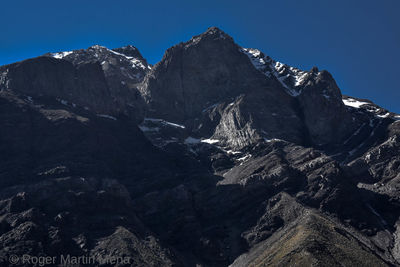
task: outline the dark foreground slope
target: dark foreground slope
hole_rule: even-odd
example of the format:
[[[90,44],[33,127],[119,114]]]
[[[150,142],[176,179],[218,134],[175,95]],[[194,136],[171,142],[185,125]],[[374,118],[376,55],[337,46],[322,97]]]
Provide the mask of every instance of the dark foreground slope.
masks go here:
[[[11,255],[54,256],[67,255],[95,257],[98,266],[104,258],[113,256],[126,257],[136,266],[346,266],[400,266],[399,241],[400,117],[366,100],[343,96],[331,75],[314,67],[311,71],[300,70],[275,61],[257,50],[240,47],[232,38],[217,28],[210,28],[204,33],[168,49],[161,61],[154,66],[149,66],[136,48],[129,46],[112,50],[99,46],[68,52],[53,53],[0,68],[0,254],[6,267]],[[31,266],[21,260],[18,265]]]

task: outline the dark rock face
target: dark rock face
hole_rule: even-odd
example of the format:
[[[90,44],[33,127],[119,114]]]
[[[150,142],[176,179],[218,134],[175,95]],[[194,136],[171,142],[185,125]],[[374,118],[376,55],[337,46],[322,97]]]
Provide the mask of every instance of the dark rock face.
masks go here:
[[[143,80],[150,67],[134,47],[125,47],[118,50],[135,56],[130,56],[99,46],[94,46],[84,50],[48,54],[44,56],[1,67],[0,71],[2,74],[1,87],[5,89],[9,88],[30,96],[46,96],[56,98],[61,102],[71,105],[76,105],[88,109],[92,109],[95,113],[117,115],[121,113],[135,118],[139,121],[144,117],[144,102],[137,88],[138,84]]]
[[[228,35],[216,28],[211,28],[206,32],[193,38],[189,41],[170,48],[144,81],[141,91],[149,105],[151,111],[148,115],[162,118],[184,124],[190,129],[203,135],[207,134],[228,145],[239,148],[256,142],[260,139],[278,138],[301,144],[321,144],[339,142],[354,129],[351,118],[343,104],[340,91],[330,74],[325,71],[304,72],[274,61],[257,50],[240,48]]]
[[[295,104],[291,97],[280,88],[275,86],[274,81],[267,80],[260,72],[256,70],[247,57],[228,35],[216,28],[210,28],[206,33],[194,37],[189,41],[170,48],[159,63],[155,66],[144,82],[142,92],[154,113],[149,112],[148,116],[154,116],[181,123],[193,130],[218,137],[231,146],[241,147],[255,141],[264,135],[257,129],[269,129],[271,136],[282,137],[298,142],[302,142],[301,122],[293,108]],[[278,110],[286,117],[286,121],[282,121],[274,115]]]
[[[152,68],[134,46],[111,49],[95,45],[85,50],[55,53],[0,67],[0,255],[6,267],[9,255],[33,255],[56,256],[63,254],[96,258],[95,267],[105,257],[128,257],[129,263],[120,262],[118,266],[314,266],[400,266],[399,218],[400,140],[400,116],[375,105],[370,101],[343,96],[331,75],[316,68],[306,72],[278,62],[255,49],[242,48],[220,29],[214,27],[188,41],[168,49],[162,60]],[[19,266],[31,266],[27,263],[19,262]]]
[[[314,79],[310,79],[304,86],[303,84],[302,92],[299,96],[299,100],[304,115],[305,123],[312,139],[315,144],[323,144],[342,141],[345,136],[355,131],[351,116],[347,111],[342,101],[342,96],[340,91],[331,75],[326,71],[320,71]]]
[[[199,115],[208,106],[236,96],[249,90],[255,90],[259,87],[265,85],[265,81],[254,69],[244,54],[240,53],[239,48],[233,41],[231,37],[216,29],[211,29],[202,35],[193,37],[189,42],[177,45],[167,50],[161,62],[157,64],[146,82],[149,86],[143,89],[148,96],[148,100],[161,116],[167,116],[170,121],[184,122],[192,119]]]

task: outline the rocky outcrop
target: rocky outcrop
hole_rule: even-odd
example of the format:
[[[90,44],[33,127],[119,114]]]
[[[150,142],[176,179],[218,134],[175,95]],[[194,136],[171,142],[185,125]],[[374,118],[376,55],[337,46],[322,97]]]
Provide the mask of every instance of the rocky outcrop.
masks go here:
[[[40,57],[1,67],[0,71],[1,75],[0,88],[4,90],[11,90],[23,93],[29,96],[43,96],[57,98],[60,102],[74,106],[77,105],[83,108],[90,109],[99,114],[117,115],[122,114],[135,118],[139,121],[143,119],[144,113],[144,103],[137,87],[151,67],[147,63],[136,48],[129,46],[112,50],[97,45],[84,50],[77,50],[68,52],[50,53]],[[127,55],[115,51],[119,51],[129,54]]]
[[[309,72],[299,70],[275,61],[254,49],[245,49],[234,43],[232,38],[217,28],[210,28],[204,33],[167,50],[163,58],[153,69],[146,78],[142,86],[141,91],[149,106],[148,116],[165,119],[183,124],[195,134],[216,139],[228,146],[239,148],[260,140],[277,138],[300,144],[322,144],[339,142],[356,128],[343,103],[340,91],[330,74],[325,71],[319,72],[316,68]]]

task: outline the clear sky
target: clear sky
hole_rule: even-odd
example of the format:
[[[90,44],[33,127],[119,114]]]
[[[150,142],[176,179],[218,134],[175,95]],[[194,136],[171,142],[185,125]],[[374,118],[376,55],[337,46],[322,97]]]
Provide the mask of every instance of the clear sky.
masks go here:
[[[51,0],[13,0],[0,2],[0,65],[6,64],[47,53],[83,48],[98,44],[112,48],[131,44],[137,47],[148,61],[153,64],[160,60],[165,50],[169,47],[204,31],[211,26],[217,26],[233,37],[241,46],[257,48],[278,61],[307,70],[314,66],[330,71],[344,94],[367,98],[392,111],[400,113],[400,89],[399,85],[400,73],[400,0],[337,0],[333,1],[317,0],[259,0],[204,0],[200,1],[186,0],[164,0],[158,1],[116,0],[112,1],[96,0]]]

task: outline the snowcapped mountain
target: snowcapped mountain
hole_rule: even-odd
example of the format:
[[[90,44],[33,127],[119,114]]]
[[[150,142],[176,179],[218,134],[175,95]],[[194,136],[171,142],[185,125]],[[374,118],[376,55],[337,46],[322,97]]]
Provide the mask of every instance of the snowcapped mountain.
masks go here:
[[[30,253],[52,256],[63,254],[84,255],[100,258],[113,255],[129,257],[129,265],[148,266],[313,266],[400,266],[399,242],[400,116],[376,105],[371,101],[343,95],[331,74],[315,67],[307,72],[276,61],[256,49],[242,47],[220,29],[212,27],[205,32],[168,49],[159,63],[151,67],[134,46],[111,49],[97,45],[85,49],[53,53],[0,67],[0,223],[0,257]]]

